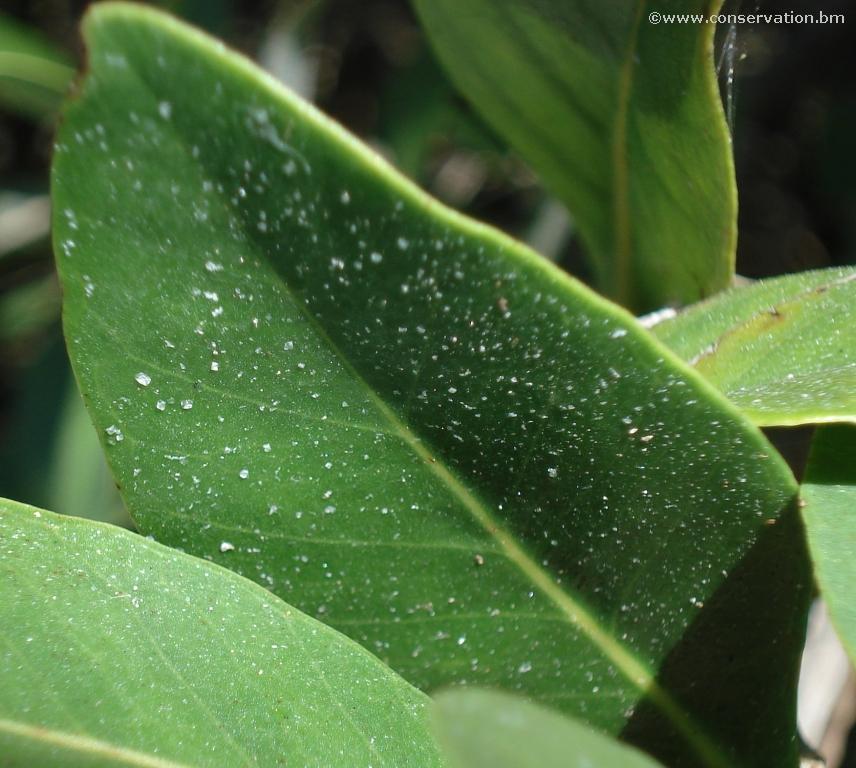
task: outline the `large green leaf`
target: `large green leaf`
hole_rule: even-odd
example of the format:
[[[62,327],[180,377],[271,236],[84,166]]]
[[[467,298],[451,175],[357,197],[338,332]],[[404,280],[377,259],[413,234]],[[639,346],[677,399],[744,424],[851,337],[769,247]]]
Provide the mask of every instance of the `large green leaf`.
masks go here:
[[[243,60],[206,37],[154,11],[127,5],[97,4],[85,24],[91,66],[77,99],[68,106],[56,148],[53,180],[55,244],[64,286],[65,327],[73,364],[131,513],[145,533],[233,568],[359,640],[421,688],[472,681],[521,690],[613,733],[623,731],[690,764],[787,765],[792,756],[794,680],[805,612],[805,555],[795,516],[796,484],[778,455],[723,397],[648,336],[628,314],[588,291],[524,247],[431,201],[338,127]]]
[[[654,327],[654,334],[719,388],[759,426],[784,426],[824,422],[856,422],[856,271],[853,267],[811,271],[763,281],[731,290],[688,309]]]
[[[856,600],[853,595],[856,582],[856,479],[856,428],[847,424],[819,428],[815,433],[801,492],[805,524],[817,582],[839,635],[852,660],[856,663]]]
[[[427,699],[355,643],[290,607],[260,587],[232,573],[112,526],[54,514],[0,499],[0,701],[0,762],[4,766],[145,766],[149,768],[187,768],[191,766],[435,766],[441,764],[428,723]]]
[[[413,0],[439,56],[460,88],[492,125],[534,166],[546,183],[569,207],[589,251],[600,290],[639,312],[668,304],[693,302],[727,286],[732,275],[736,232],[736,197],[730,145],[712,64],[713,24],[652,24],[650,18],[658,13],[710,13],[710,3],[693,0],[665,0],[651,7],[644,0],[598,3],[573,0]]]
[[[640,752],[623,746],[575,721],[511,695],[483,690],[455,690],[439,694],[435,703],[435,718],[438,732],[453,765],[459,768],[656,768],[658,764]]]

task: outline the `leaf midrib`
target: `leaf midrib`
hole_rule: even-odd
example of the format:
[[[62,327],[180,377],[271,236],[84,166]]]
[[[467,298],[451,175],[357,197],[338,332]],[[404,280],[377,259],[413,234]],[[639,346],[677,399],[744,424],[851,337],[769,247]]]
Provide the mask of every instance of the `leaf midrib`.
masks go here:
[[[62,748],[71,751],[107,759],[121,765],[134,766],[138,768],[194,768],[187,764],[164,759],[126,748],[103,740],[46,727],[34,726],[8,719],[0,719],[0,732],[16,737],[31,741]]]
[[[281,278],[284,290],[298,311],[347,372],[366,393],[369,400],[403,443],[413,451],[494,541],[508,560],[517,566],[536,588],[616,666],[632,684],[649,696],[709,765],[724,768],[730,764],[711,741],[691,720],[667,691],[661,687],[649,669],[601,626],[597,619],[573,596],[560,587],[556,582],[493,517],[486,504],[439,458],[427,448],[426,444],[372,388],[303,302],[296,298],[287,282]],[[248,231],[252,243],[255,237]]]
[[[762,306],[747,317],[737,317],[726,324],[718,333],[713,342],[698,342],[704,346],[689,350],[679,355],[683,359],[696,360],[687,364],[694,368],[698,361],[716,353],[721,343],[728,337],[742,330],[759,317],[774,309],[778,312],[781,308],[790,304],[799,304],[813,294],[823,295],[835,288],[856,280],[856,268],[848,267],[830,268],[830,272],[839,273],[825,282],[799,289],[796,293],[785,295]],[[744,291],[751,291],[753,285],[743,287],[733,288],[723,294],[712,296],[694,304],[658,325],[652,333],[671,349],[672,344],[671,337],[675,335],[674,328],[680,328],[682,323],[690,323],[691,334],[705,333],[705,317],[714,309],[719,301],[727,300]],[[810,276],[825,270],[811,270],[800,274]],[[739,306],[729,311],[740,312]],[[793,276],[782,278],[773,278],[773,280],[788,279]],[[712,324],[716,325],[715,319]]]
[[[536,588],[620,670],[622,674],[661,710],[707,765],[726,768],[730,762],[665,689],[660,686],[652,672],[628,649],[606,631],[578,598],[561,587],[493,517],[486,504],[448,467],[429,450],[426,444],[372,388],[284,278],[274,270],[290,302],[345,370],[364,391],[368,399],[390,426],[392,431],[427,467],[496,543],[504,554]],[[281,84],[269,78],[260,77],[254,66],[238,54],[213,47],[207,37],[159,15],[116,2],[100,13],[135,16],[139,19],[149,16],[150,23],[170,28],[172,33],[210,60],[223,62],[236,76],[246,78],[275,98],[286,111],[297,109]],[[632,86],[633,54],[645,0],[640,0],[632,42],[626,63],[628,97]],[[248,244],[259,252],[263,262],[271,264],[267,252],[259,245],[253,228],[244,228]],[[174,122],[170,122],[175,138],[191,159],[193,155],[185,138]],[[131,67],[140,82],[157,102],[156,90],[139,70]],[[326,133],[330,130],[324,121],[316,118],[320,130]],[[96,47],[87,30],[87,41],[90,52]],[[193,158],[202,169],[207,169],[199,158]]]
[[[760,308],[747,317],[737,319],[722,330],[714,341],[709,343],[698,352],[692,365],[697,368],[700,363],[711,358],[715,358],[731,339],[738,334],[751,328],[754,323],[763,318],[772,314],[788,316],[788,307],[793,305],[803,307],[816,297],[829,298],[828,294],[835,289],[848,283],[856,280],[856,272],[850,272],[823,284],[806,288],[793,295],[784,297],[779,301],[772,302],[768,305]],[[767,365],[767,361],[762,358],[755,360],[743,369],[744,372],[752,372]]]

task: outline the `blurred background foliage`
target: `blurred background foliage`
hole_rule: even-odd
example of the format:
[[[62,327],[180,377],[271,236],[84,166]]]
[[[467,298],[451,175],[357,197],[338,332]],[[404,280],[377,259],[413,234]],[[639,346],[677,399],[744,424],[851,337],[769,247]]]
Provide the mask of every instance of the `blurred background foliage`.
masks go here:
[[[544,192],[536,177],[457,95],[435,59],[406,0],[165,0],[155,3],[222,38],[252,58],[377,149],[417,183],[448,204],[510,232],[582,279],[587,277],[570,215]],[[70,372],[59,325],[60,298],[49,242],[49,170],[51,141],[59,105],[83,57],[76,24],[88,3],[71,0],[0,0],[0,495],[59,511],[130,526]],[[856,130],[856,45],[846,26],[783,25],[719,28],[717,57],[733,134],[740,202],[737,272],[752,279],[795,271],[856,262],[856,154],[851,149]],[[725,3],[724,11],[814,11],[815,5],[770,1]],[[771,436],[793,461],[805,450],[807,432],[781,430]],[[853,734],[843,765],[856,766]]]

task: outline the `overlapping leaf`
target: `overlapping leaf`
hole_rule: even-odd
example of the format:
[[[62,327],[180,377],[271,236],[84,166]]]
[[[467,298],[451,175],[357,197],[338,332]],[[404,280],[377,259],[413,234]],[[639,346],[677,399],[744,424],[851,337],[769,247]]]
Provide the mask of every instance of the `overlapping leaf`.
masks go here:
[[[167,548],[116,527],[53,514],[3,500],[0,504],[0,709],[0,753],[4,766],[140,766],[151,768],[240,765],[395,766],[438,766],[442,763],[428,725],[427,700],[358,645],[295,610],[256,585],[225,570]]]
[[[712,67],[713,24],[663,23],[668,14],[699,13],[699,2],[668,0],[651,7],[645,1],[600,3],[569,0],[414,0],[414,5],[440,57],[459,87],[491,124],[534,166],[549,187],[568,205],[588,248],[600,291],[640,311],[699,300],[727,286],[733,271],[736,224],[736,203],[730,145]]]
[[[794,673],[802,639],[807,580],[791,475],[767,442],[720,395],[649,338],[627,314],[589,292],[515,242],[452,213],[418,191],[347,134],[236,55],[169,18],[134,6],[98,4],[87,19],[90,71],[65,115],[54,164],[55,241],[65,292],[65,325],[70,354],[129,509],[142,529],[158,539],[223,563],[357,639],[422,688],[472,681],[518,690],[665,754],[672,763],[783,766],[795,759],[793,723]]]
[[[641,753],[621,745],[575,721],[511,695],[481,690],[447,691],[438,697],[435,706],[437,730],[455,768],[604,768],[655,768],[658,764]]]
[[[856,303],[856,269],[843,268],[811,271],[763,281],[732,290],[690,308],[653,328],[654,334],[723,391],[756,425],[769,426],[843,421],[856,423],[856,324],[853,320]]]

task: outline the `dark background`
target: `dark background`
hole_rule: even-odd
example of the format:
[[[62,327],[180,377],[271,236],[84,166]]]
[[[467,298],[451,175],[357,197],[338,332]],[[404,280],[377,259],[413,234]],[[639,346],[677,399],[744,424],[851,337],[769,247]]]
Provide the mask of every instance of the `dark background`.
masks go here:
[[[256,60],[272,26],[296,28],[302,55],[315,71],[312,100],[356,134],[378,146],[401,169],[446,202],[522,236],[544,199],[536,178],[506,148],[455,93],[436,62],[406,0],[168,0],[157,4],[218,35]],[[850,150],[856,130],[856,38],[847,25],[736,26],[733,127],[740,200],[739,274],[760,277],[817,267],[853,263],[856,242],[856,155]],[[0,109],[0,186],[22,189],[39,188],[45,184],[52,128],[49,120],[39,125]],[[40,30],[77,62],[82,54],[75,26],[87,3],[64,0],[2,0],[2,11]],[[727,2],[723,11],[807,11],[846,12],[846,3],[765,2]],[[719,29],[720,49],[729,29]]]

